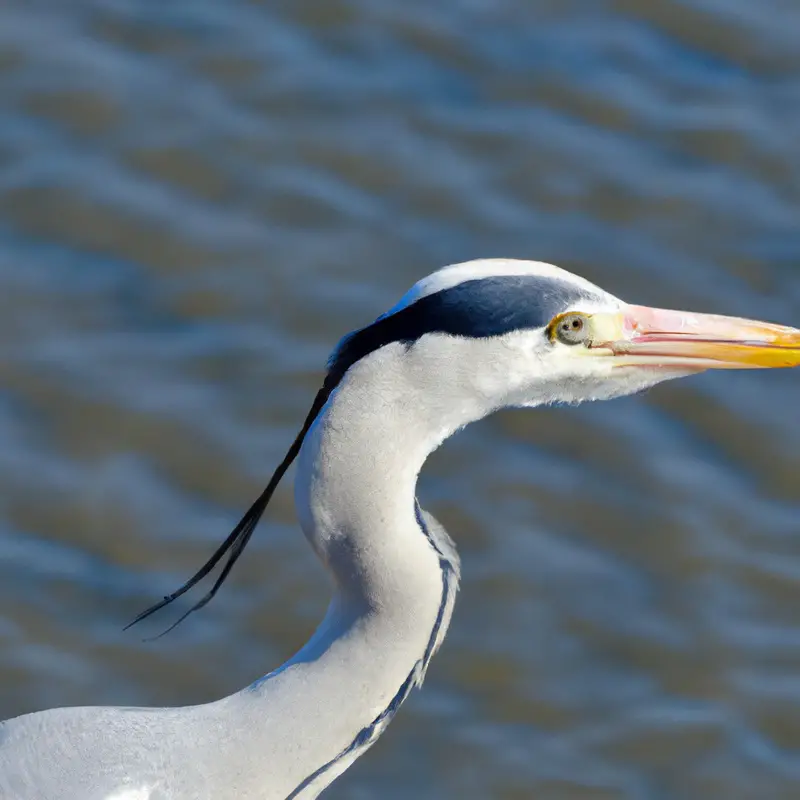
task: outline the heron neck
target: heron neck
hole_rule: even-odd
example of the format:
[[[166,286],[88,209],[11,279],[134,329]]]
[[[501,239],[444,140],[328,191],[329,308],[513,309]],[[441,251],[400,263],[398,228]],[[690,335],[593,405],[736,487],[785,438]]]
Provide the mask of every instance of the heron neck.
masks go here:
[[[310,544],[333,578],[337,589],[347,600],[374,609],[417,596],[426,584],[439,585],[438,558],[421,532],[415,511],[415,493],[418,474],[428,454],[440,441],[423,424],[413,406],[399,397],[372,397],[365,387],[345,385],[333,395],[308,434],[298,461],[295,497],[300,524]]]
[[[363,380],[346,382],[333,395],[308,434],[299,458],[295,492],[298,513],[304,533],[333,578],[334,593],[327,615],[310,641],[285,665],[252,688],[264,696],[270,716],[282,717],[281,738],[304,750],[304,775],[289,798],[312,798],[360,755],[382,732],[413,687],[419,685],[449,623],[458,577],[457,557],[448,536],[415,502],[415,487],[419,468],[441,437],[422,420],[402,392],[382,393]]]
[[[396,656],[404,677],[424,652],[441,603],[443,561],[458,561],[449,538],[435,522],[426,523],[415,497],[417,478],[425,459],[444,437],[441,427],[422,414],[423,404],[414,402],[413,386],[378,361],[346,378],[329,400],[309,432],[299,456],[295,491],[296,505],[301,526],[312,547],[334,580],[334,601],[332,607],[337,618],[366,619],[379,623],[372,635],[385,636]]]

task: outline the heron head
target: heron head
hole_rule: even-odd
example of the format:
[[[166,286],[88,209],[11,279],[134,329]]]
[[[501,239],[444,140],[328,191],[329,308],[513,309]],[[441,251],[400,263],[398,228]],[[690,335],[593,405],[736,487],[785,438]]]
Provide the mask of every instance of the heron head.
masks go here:
[[[658,309],[628,304],[587,281],[557,267],[539,262],[491,259],[445,267],[419,282],[387,313],[344,339],[331,360],[329,376],[338,381],[351,366],[381,352],[386,360],[413,372],[423,384],[427,402],[435,403],[435,394],[446,400],[475,399],[475,408],[466,415],[479,416],[501,406],[525,406],[604,399],[633,393],[665,380],[713,369],[784,367],[800,365],[800,331],[792,328],[724,316]]]

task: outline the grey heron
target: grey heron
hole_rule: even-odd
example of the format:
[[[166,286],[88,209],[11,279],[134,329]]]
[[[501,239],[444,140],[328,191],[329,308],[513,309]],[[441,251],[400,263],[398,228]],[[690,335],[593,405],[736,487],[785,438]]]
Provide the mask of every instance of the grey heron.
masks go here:
[[[330,359],[324,383],[297,438],[265,490],[203,568],[180,589],[138,617],[137,621],[171,602],[222,565],[213,587],[190,611],[203,606],[215,594],[242,553],[279,480],[296,456],[295,502],[302,532],[333,580],[333,594],[327,613],[308,643],[281,666],[245,688],[213,703],[179,708],[84,707],[51,709],[10,719],[0,726],[0,796],[22,800],[304,800],[315,798],[375,742],[424,675],[448,628],[459,579],[459,562],[453,542],[441,525],[416,502],[417,477],[428,455],[458,429],[501,408],[600,400],[630,394],[670,379],[719,368],[791,367],[800,364],[800,330],[744,319],[632,306],[567,271],[539,262],[493,259],[449,266],[419,281],[396,305],[372,323],[344,337]]]

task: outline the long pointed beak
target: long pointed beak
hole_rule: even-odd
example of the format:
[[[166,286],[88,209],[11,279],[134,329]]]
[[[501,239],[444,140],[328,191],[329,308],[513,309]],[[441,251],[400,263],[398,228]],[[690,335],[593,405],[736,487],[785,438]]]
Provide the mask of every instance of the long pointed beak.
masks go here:
[[[602,349],[615,357],[615,366],[655,366],[689,368],[698,370],[791,367],[800,365],[800,330],[769,323],[716,315],[676,311],[629,305],[616,314],[593,316],[593,338],[590,349]]]

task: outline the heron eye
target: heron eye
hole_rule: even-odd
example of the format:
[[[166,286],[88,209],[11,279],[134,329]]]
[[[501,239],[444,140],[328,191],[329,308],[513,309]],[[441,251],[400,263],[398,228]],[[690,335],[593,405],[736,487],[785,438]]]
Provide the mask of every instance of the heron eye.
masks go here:
[[[567,345],[574,345],[585,343],[589,337],[589,331],[586,317],[577,313],[567,313],[557,318],[553,321],[551,332],[551,337]]]

